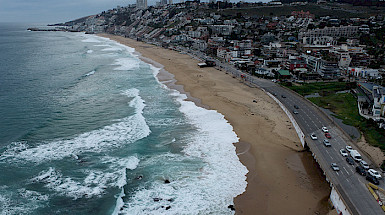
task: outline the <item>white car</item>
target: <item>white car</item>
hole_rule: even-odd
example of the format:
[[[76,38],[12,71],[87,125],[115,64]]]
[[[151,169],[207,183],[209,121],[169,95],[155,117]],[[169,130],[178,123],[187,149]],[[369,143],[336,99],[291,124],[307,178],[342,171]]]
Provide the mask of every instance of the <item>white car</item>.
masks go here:
[[[325,140],[324,138],[323,143],[326,147],[331,147],[331,146],[330,142],[326,139]]]
[[[345,147],[348,152],[350,152],[354,149],[349,145]]]
[[[329,132],[327,128],[328,127],[322,127],[321,130],[325,133]]]
[[[311,139],[313,140],[317,140],[318,139],[316,135],[315,134],[311,134]]]
[[[340,153],[343,157],[347,157],[348,155],[347,151],[344,149],[340,149]]]
[[[361,159],[360,164],[365,170],[368,170],[370,168],[368,164],[368,163],[363,160],[362,161]]]
[[[335,171],[339,171],[340,170],[337,164],[335,163],[331,163],[331,168]]]
[[[374,177],[378,178],[376,179],[381,179],[382,177],[379,172],[373,169],[369,169],[368,172],[368,173]]]

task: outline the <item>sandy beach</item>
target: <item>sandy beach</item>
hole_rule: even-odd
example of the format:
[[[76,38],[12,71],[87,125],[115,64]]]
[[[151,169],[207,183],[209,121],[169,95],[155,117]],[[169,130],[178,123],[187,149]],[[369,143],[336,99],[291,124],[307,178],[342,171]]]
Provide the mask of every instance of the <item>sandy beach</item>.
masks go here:
[[[237,148],[237,153],[241,161],[249,170],[247,177],[248,185],[245,193],[235,198],[236,214],[325,214],[329,213],[328,199],[330,188],[309,152],[303,151],[297,135],[288,118],[276,103],[260,89],[248,87],[239,80],[225,73],[214,68],[201,68],[197,66],[198,61],[185,54],[181,53],[118,36],[103,34],[101,35],[133,48],[145,58],[156,66],[163,65],[166,72],[160,72],[159,77],[160,81],[175,79],[175,84],[171,83],[170,86],[190,95],[191,100],[204,107],[216,110],[224,115],[233,127],[241,142],[234,144]]]

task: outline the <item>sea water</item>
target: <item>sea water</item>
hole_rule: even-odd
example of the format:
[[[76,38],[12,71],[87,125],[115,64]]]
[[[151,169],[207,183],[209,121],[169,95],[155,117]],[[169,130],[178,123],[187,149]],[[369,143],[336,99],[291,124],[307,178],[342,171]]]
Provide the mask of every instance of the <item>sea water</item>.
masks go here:
[[[0,24],[0,210],[0,214],[233,214],[228,206],[233,204],[233,198],[245,191],[247,169],[240,163],[233,145],[238,139],[231,126],[219,112],[202,108],[187,100],[185,95],[167,87],[156,78],[159,69],[140,60],[134,49],[105,38],[81,33],[55,32],[29,32],[24,25]]]

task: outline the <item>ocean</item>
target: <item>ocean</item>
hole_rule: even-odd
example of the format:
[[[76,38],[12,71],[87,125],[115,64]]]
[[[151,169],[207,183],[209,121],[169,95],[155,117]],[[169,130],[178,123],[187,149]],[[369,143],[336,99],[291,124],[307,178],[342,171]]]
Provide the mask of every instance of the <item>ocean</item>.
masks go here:
[[[187,100],[185,95],[169,88],[157,79],[160,69],[141,61],[134,49],[95,35],[64,32],[27,32],[28,25],[14,24],[0,24],[0,210],[1,214],[234,214],[227,206],[233,204],[233,198],[244,192],[247,184],[246,177],[247,169],[239,161],[233,143],[237,142],[238,138],[232,127],[219,112],[202,108]]]

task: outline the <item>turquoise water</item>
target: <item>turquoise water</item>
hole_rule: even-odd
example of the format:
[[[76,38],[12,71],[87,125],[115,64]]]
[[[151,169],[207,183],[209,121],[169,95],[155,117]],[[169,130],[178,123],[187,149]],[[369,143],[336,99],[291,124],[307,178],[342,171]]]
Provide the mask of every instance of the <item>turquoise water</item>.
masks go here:
[[[237,142],[238,138],[221,114],[195,106],[192,102],[185,101],[185,96],[174,90],[169,89],[156,78],[159,69],[141,61],[133,49],[101,37],[79,33],[53,32],[28,32],[24,26],[0,24],[0,103],[0,173],[0,214],[232,214],[227,206],[232,204],[233,198],[243,192],[246,186],[245,175],[248,171],[239,161],[232,143]]]

